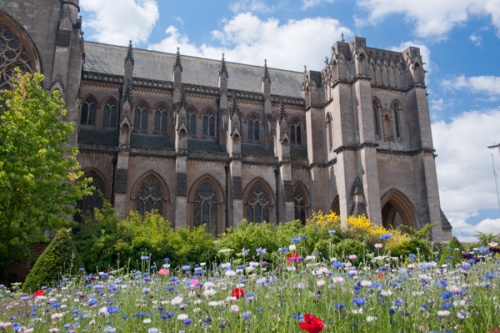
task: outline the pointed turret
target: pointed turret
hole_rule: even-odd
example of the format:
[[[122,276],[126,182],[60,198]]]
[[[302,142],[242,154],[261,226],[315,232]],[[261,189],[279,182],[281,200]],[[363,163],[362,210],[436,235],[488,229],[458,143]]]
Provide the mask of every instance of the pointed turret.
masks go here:
[[[219,73],[219,78],[220,98],[220,102],[219,106],[221,110],[227,110],[228,106],[228,95],[227,91],[228,87],[228,73],[225,60],[224,53],[222,55],[221,67]]]
[[[267,64],[267,60],[265,60],[264,68],[264,72],[262,78],[262,85],[261,89],[264,96],[265,101],[264,104],[264,113],[266,114],[270,114],[272,113],[271,92],[271,82],[270,75]]]
[[[179,102],[181,97],[182,83],[182,75],[183,69],[181,61],[180,51],[178,47],[175,62],[173,68],[173,83],[174,89],[173,96],[173,100],[174,104]]]

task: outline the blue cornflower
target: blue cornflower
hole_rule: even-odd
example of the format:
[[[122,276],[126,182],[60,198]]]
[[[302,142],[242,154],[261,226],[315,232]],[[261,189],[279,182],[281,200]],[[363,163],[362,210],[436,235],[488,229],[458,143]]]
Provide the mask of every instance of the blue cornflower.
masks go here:
[[[446,292],[442,292],[441,297],[442,295],[442,299],[447,299],[452,297],[453,295],[453,293],[449,291],[444,291]]]
[[[290,239],[292,240],[291,241],[294,243],[299,243],[301,239],[298,237],[294,237]]]
[[[333,230],[328,230],[328,233],[331,235],[336,233],[336,230],[332,229]]]
[[[268,251],[264,248],[257,248],[256,251],[258,255],[262,255],[266,253]]]
[[[213,321],[212,320],[210,317],[205,317],[203,320],[204,324],[208,324]]]
[[[335,309],[342,309],[346,306],[342,303],[339,303],[335,304]]]
[[[188,318],[184,320],[183,323],[187,325],[191,324],[192,323],[192,319],[190,318]]]
[[[104,328],[103,332],[106,333],[114,333],[116,332],[116,328],[112,327],[108,325],[108,326]]]
[[[278,251],[283,252],[287,252],[289,249],[287,247],[283,247],[278,249],[280,250]]]
[[[488,279],[492,279],[496,276],[494,275],[496,274],[487,272],[486,274],[485,272],[485,278]]]
[[[382,239],[389,239],[393,236],[390,234],[381,234],[380,237]]]
[[[297,320],[301,320],[303,317],[304,316],[300,313],[296,313],[298,314],[294,314],[293,317],[293,318]]]
[[[404,301],[401,299],[399,298],[395,300],[394,303],[395,306],[399,307],[403,305],[404,305]]]
[[[480,253],[484,255],[484,254],[488,254],[490,252],[488,248],[482,247],[480,247],[479,250]]]
[[[303,235],[300,237],[302,241],[303,240],[304,240],[308,237],[305,235]]]
[[[448,309],[452,307],[453,306],[451,302],[444,302],[442,306],[443,309]]]
[[[144,255],[139,258],[143,261],[149,260],[149,256],[144,256]]]
[[[332,265],[333,268],[337,268],[338,269],[343,267],[344,265],[344,263],[336,261],[336,263],[335,261]]]
[[[182,270],[187,271],[191,269],[190,265],[183,265],[182,268]]]
[[[248,319],[249,317],[250,319],[251,313],[250,311],[245,311],[247,312],[243,312],[242,315],[243,319]]]
[[[107,308],[107,312],[111,314],[119,312],[118,308],[115,306],[110,306]]]
[[[361,298],[353,298],[352,300],[354,304],[354,305],[359,306],[361,306],[365,304],[365,299]]]

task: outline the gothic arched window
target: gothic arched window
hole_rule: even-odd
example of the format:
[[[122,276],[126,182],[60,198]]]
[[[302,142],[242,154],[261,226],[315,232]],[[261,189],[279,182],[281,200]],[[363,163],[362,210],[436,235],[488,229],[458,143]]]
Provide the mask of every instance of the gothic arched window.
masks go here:
[[[79,122],[83,125],[95,125],[95,121],[96,105],[95,101],[90,97],[87,97],[84,101],[81,112],[81,122]]]
[[[333,141],[332,122],[332,118],[330,113],[328,113],[327,116],[327,137],[328,143],[327,141],[328,146],[328,150],[331,151],[333,148]]]
[[[189,127],[190,135],[194,137],[195,135],[196,137],[196,127],[197,129],[196,123],[197,121],[196,116],[194,113],[190,113],[189,120]]]
[[[399,109],[399,105],[396,103],[395,103],[392,108],[394,123],[394,128],[395,136],[399,138],[400,136],[400,126]]]
[[[136,209],[139,213],[143,215],[147,212],[156,211],[160,214],[163,214],[163,207],[164,195],[161,187],[159,183],[155,177],[150,176],[145,180],[141,184],[137,193],[136,202]]]
[[[303,225],[305,225],[306,221],[306,213],[307,215],[306,209],[307,209],[304,197],[301,192],[302,191],[295,191],[294,194],[294,206],[295,218],[296,220],[300,220]]]
[[[380,129],[379,110],[379,106],[377,102],[375,101],[373,101],[372,107],[373,111],[374,125],[374,132],[376,136],[379,136],[380,134]]]
[[[77,202],[77,206],[79,211],[75,218],[78,221],[82,221],[86,217],[94,218],[95,209],[102,209],[103,205],[103,197],[105,194],[105,188],[103,180],[98,176],[93,174],[91,175],[92,181],[92,185],[95,189],[93,193],[85,197]]]
[[[193,226],[197,227],[198,226],[205,224],[207,232],[214,236],[218,236],[218,230],[217,226],[218,222],[218,203],[216,193],[214,189],[210,183],[205,181],[200,186],[196,192],[195,197],[193,201],[194,206],[193,219]]]
[[[290,138],[292,144],[301,144],[301,128],[300,124],[298,120],[294,120],[296,121],[293,121],[290,128],[291,134]]]
[[[136,107],[136,108],[134,112],[134,130],[139,131],[146,132],[147,130],[148,116],[148,111],[146,107],[142,104],[141,104]]]
[[[261,185],[257,184],[252,188],[248,197],[247,203],[246,216],[247,220],[251,222],[257,222],[270,221],[270,202],[266,192]]]
[[[117,126],[117,109],[116,102],[112,99],[110,99],[106,104],[103,109],[103,127],[106,128],[116,128]]]
[[[252,116],[248,121],[248,140],[251,141],[258,141],[259,139],[259,122],[256,116]]]
[[[160,106],[155,112],[154,132],[159,133],[166,134],[168,131],[168,114],[165,108],[166,107]]]
[[[210,112],[206,112],[203,116],[203,135],[206,136],[215,136],[215,120],[214,115]]]
[[[26,43],[27,38],[22,38],[19,33],[7,25],[8,19],[3,16],[0,19],[0,90],[10,87],[10,80],[13,76],[14,70],[15,67],[19,67],[23,73],[28,72],[34,73],[35,69],[34,57],[30,45]]]

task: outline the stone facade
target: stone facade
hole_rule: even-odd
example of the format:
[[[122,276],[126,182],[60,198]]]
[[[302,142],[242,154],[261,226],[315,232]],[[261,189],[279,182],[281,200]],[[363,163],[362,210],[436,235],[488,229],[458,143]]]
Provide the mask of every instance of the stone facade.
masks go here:
[[[433,240],[445,240],[451,238],[451,227],[440,208],[429,112],[422,59],[418,48],[411,47],[400,53],[368,47],[364,38],[335,42],[322,70],[296,72],[271,68],[265,63],[260,67],[218,60],[212,60],[159,52],[109,45],[83,41],[78,0],[48,0],[14,1],[2,0],[0,4],[1,40],[0,85],[5,83],[13,66],[21,64],[27,69],[45,74],[44,87],[48,90],[59,89],[65,98],[69,121],[74,121],[77,129],[72,141],[80,149],[79,160],[84,171],[124,218],[131,209],[143,212],[156,209],[175,226],[193,226],[206,223],[209,233],[220,234],[227,227],[236,225],[244,218],[254,221],[284,222],[296,219],[305,220],[313,210],[336,211],[343,219],[352,214],[366,214],[374,223],[388,227],[404,224],[417,228],[434,221],[441,222],[432,232]],[[102,202],[96,194],[80,203],[85,215]]]

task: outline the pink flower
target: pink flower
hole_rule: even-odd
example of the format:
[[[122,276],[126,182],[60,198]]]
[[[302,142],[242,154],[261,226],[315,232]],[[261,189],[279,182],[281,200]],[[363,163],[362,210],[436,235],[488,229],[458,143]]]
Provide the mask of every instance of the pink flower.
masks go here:
[[[352,260],[356,260],[357,258],[358,257],[354,254],[350,254],[352,255],[349,255],[349,259]]]
[[[170,271],[169,273],[169,270],[165,268],[161,268],[158,272],[158,275],[166,276],[169,275]]]
[[[379,249],[383,247],[383,244],[379,243],[377,243],[373,246],[378,249]]]

